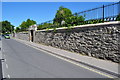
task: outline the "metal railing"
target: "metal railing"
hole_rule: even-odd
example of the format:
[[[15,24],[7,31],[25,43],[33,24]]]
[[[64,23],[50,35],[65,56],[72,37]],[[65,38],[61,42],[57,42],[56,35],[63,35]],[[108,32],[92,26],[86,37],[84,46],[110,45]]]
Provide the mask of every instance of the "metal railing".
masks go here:
[[[116,21],[117,16],[120,15],[120,2],[116,2],[118,3],[108,4],[110,5],[104,5],[100,7],[95,8],[80,12],[76,13],[73,14],[64,18],[64,19],[71,16],[77,16],[75,15],[79,16],[82,16],[86,19],[83,21],[79,21],[79,25],[89,24],[100,23],[112,21]],[[54,20],[51,20],[44,22],[38,25],[40,26],[44,25],[44,27],[46,23],[47,25],[47,26],[40,29],[52,28],[61,27],[62,27],[62,25],[54,24]],[[70,24],[74,25],[74,22],[73,22]]]

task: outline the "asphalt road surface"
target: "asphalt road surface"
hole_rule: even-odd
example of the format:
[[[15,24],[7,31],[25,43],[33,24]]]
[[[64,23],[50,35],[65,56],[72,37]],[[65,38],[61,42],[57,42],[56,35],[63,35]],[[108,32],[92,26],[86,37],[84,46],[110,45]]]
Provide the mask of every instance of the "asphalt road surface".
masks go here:
[[[48,52],[45,52],[38,50],[12,39],[3,39],[2,45],[3,49],[2,57],[5,59],[2,66],[3,70],[3,75],[4,77],[13,78],[107,78],[107,77],[96,73],[91,71],[78,66],[68,62],[60,59],[56,57],[49,55]]]
[[[2,45],[1,36],[0,37],[0,80],[2,79],[2,54],[1,49]]]

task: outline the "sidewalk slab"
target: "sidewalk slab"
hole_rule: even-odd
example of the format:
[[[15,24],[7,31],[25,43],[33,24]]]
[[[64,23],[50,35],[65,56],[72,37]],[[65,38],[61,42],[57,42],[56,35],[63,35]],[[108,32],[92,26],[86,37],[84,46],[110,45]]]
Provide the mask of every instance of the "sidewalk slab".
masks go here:
[[[19,39],[13,38],[14,39],[18,41],[21,41],[22,43],[29,44],[30,45],[44,50],[55,54],[60,56],[65,57],[70,59],[81,63],[97,69],[102,70],[108,73],[112,73],[111,74],[116,76],[120,76],[120,74],[118,68],[119,66],[120,68],[120,64],[105,60],[93,58],[93,57],[86,56],[76,53],[64,50],[57,48],[55,48],[53,47],[40,44],[27,41]]]

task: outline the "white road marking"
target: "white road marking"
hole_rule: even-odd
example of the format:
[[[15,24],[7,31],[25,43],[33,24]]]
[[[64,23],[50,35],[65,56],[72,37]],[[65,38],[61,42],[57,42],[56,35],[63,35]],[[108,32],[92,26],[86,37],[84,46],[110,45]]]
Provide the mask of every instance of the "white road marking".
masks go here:
[[[10,78],[10,75],[8,75],[8,78]]]
[[[4,59],[4,63],[5,62],[8,60]]]
[[[75,62],[65,58],[61,57],[57,55],[53,54],[47,52],[47,54],[49,54],[53,56],[63,60],[76,65],[83,68],[96,73],[107,77],[110,78],[114,78],[111,76],[106,74],[99,71],[93,69],[86,66],[84,66]],[[38,50],[42,50],[38,48],[36,48],[38,47],[30,46]],[[25,44],[29,46],[31,45],[27,44]],[[45,52],[46,52],[46,51],[45,50]]]
[[[2,69],[3,74],[2,72],[3,75],[3,78],[5,78],[4,67],[2,64],[3,70]]]
[[[6,67],[8,70],[8,65],[6,63]]]
[[[75,62],[62,57],[58,56],[54,54],[52,54],[46,51],[43,50],[41,51],[47,52],[47,54],[51,55],[58,58],[68,62],[76,65],[83,68],[96,73],[107,77],[110,78],[114,78],[111,76],[106,74],[99,71],[93,69],[86,66],[84,66]],[[30,44],[23,42],[25,45],[29,46],[38,50],[42,50],[40,49],[34,46],[31,46]],[[20,40],[19,42],[21,42]],[[17,41],[17,40],[16,39],[16,41]]]

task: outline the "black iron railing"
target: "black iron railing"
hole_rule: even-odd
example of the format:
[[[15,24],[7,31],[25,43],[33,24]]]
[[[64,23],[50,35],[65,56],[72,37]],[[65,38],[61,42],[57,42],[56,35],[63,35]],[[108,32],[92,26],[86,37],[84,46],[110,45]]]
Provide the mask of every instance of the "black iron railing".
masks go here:
[[[118,3],[108,4],[110,5],[104,5],[100,7],[95,8],[80,12],[76,13],[73,14],[64,18],[64,19],[69,17],[72,16],[77,16],[75,15],[79,16],[77,15],[82,16],[84,17],[84,21],[79,21],[79,23],[75,24],[77,23],[72,22],[68,25],[64,25],[65,26],[67,27],[72,25],[73,27],[74,24],[77,25],[92,24],[96,23],[100,23],[112,21],[116,21],[118,16],[119,14],[120,16],[120,2],[116,2]],[[54,24],[54,20],[50,20],[45,22],[44,22],[40,24],[39,23],[39,28],[37,29],[41,29],[54,28],[62,27],[63,25],[59,24]],[[66,22],[65,24],[67,24]]]

